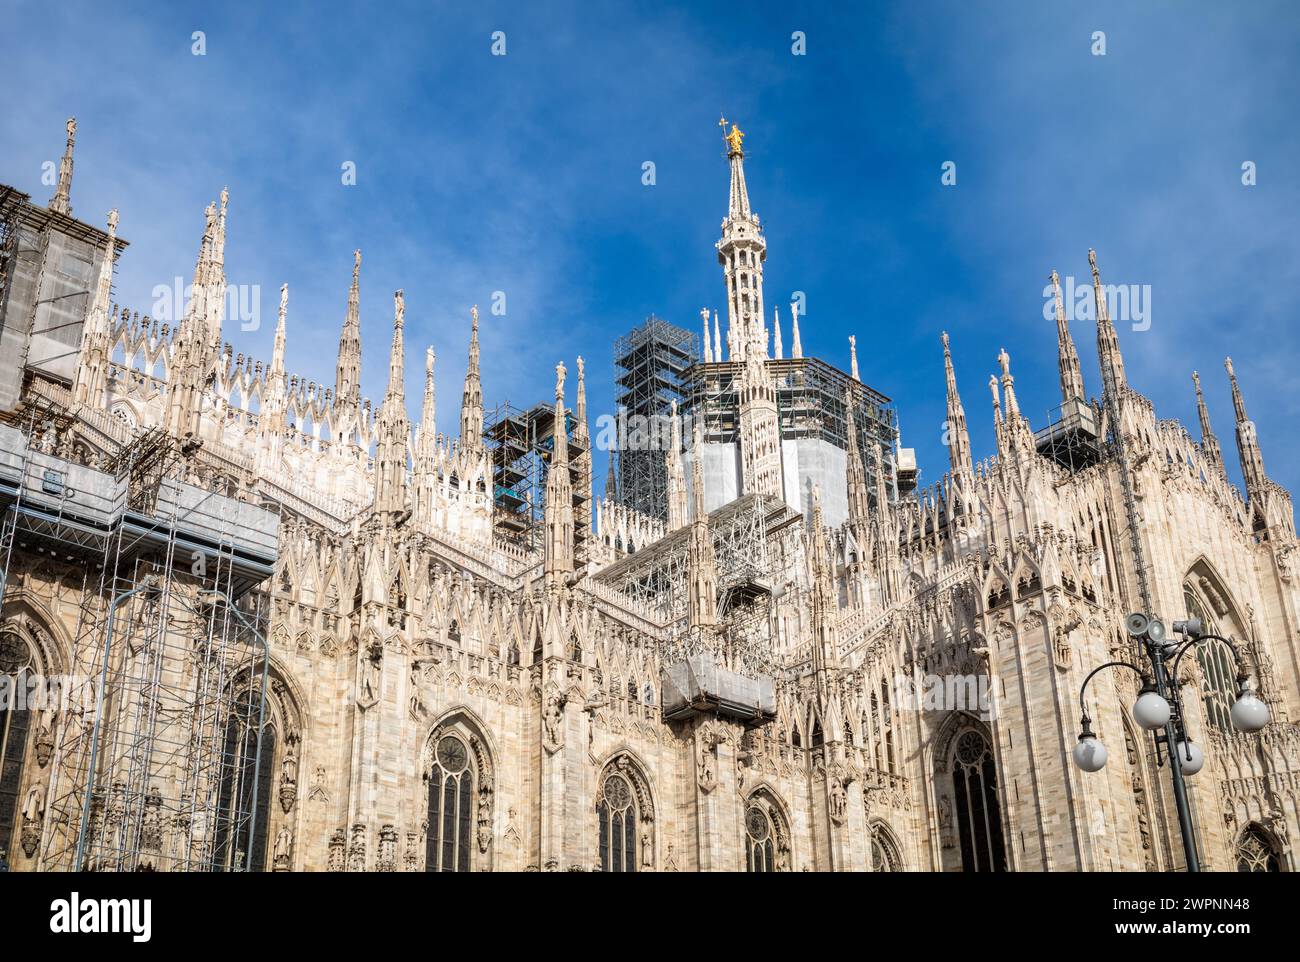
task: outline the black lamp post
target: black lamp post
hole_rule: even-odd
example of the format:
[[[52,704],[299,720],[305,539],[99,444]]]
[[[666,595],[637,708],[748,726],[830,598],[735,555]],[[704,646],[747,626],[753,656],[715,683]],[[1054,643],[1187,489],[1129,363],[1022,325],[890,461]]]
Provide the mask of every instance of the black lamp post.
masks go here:
[[[1092,730],[1085,700],[1087,685],[1097,673],[1108,667],[1124,667],[1137,673],[1143,682],[1131,713],[1141,728],[1154,734],[1158,764],[1162,764],[1159,747],[1163,741],[1168,759],[1188,872],[1200,871],[1184,778],[1196,774],[1204,764],[1204,754],[1186,734],[1177,670],[1182,658],[1193,646],[1212,639],[1224,642],[1232,651],[1237,670],[1238,697],[1231,710],[1232,725],[1243,732],[1258,732],[1270,721],[1267,705],[1254,692],[1243,657],[1234,642],[1216,634],[1203,634],[1199,618],[1175,622],[1174,631],[1185,639],[1182,643],[1167,641],[1164,623],[1136,612],[1126,617],[1126,629],[1141,643],[1150,665],[1150,673],[1126,661],[1107,662],[1088,673],[1080,690],[1081,730],[1073,755],[1076,765],[1085,772],[1097,772],[1106,764],[1107,750]]]

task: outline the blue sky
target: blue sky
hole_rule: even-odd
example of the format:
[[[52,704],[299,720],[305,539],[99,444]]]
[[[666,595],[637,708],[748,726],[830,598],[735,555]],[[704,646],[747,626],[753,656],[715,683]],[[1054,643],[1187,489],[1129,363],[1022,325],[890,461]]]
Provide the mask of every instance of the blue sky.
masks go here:
[[[652,312],[693,329],[701,306],[722,307],[723,286],[713,247],[727,203],[727,171],[717,121],[721,112],[745,129],[748,184],[768,236],[767,303],[785,305],[792,290],[806,292],[805,349],[847,368],[847,334],[857,333],[863,380],[896,399],[904,435],[931,482],[946,469],[940,330],[949,330],[977,456],[993,451],[988,380],[1000,348],[1009,350],[1022,407],[1037,428],[1057,401],[1054,325],[1043,317],[1043,285],[1051,268],[1084,283],[1093,246],[1107,283],[1151,285],[1149,330],[1118,324],[1130,380],[1155,401],[1158,414],[1196,426],[1190,371],[1200,369],[1215,427],[1236,471],[1224,354],[1233,355],[1271,476],[1300,488],[1300,456],[1294,448],[1300,271],[1297,93],[1300,88],[1300,8],[1293,3],[825,3],[812,5],[691,3],[319,5],[103,4],[18,2],[0,39],[0,59],[23,86],[0,114],[0,179],[46,200],[40,165],[60,155],[65,117],[79,118],[73,213],[96,224],[116,205],[130,246],[116,276],[116,299],[146,313],[156,286],[191,274],[206,203],[227,183],[232,191],[226,268],[231,284],[261,285],[263,329],[229,334],[237,350],[268,359],[279,284],[290,284],[289,369],[331,385],[354,248],[361,247],[365,392],[378,402],[384,389],[394,289],[407,292],[408,399],[419,404],[424,344],[437,348],[440,428],[455,432],[471,303],[483,305],[484,382],[489,404],[548,399],[556,360],[586,356],[593,414],[611,408],[613,338]],[[1074,324],[1090,392],[1098,390],[1092,322]],[[507,292],[505,317],[485,312],[496,290]],[[491,33],[505,31],[507,56],[491,56]],[[943,162],[957,164],[957,186],[940,185]],[[1258,185],[1241,185],[1242,162],[1256,163]],[[357,185],[341,185],[342,162],[356,162]],[[191,55],[193,31],[205,31],[206,56]],[[791,55],[793,31],[806,34],[806,56]],[[641,184],[644,161],[656,163],[657,184]],[[1106,33],[1106,56],[1091,54],[1096,30]]]

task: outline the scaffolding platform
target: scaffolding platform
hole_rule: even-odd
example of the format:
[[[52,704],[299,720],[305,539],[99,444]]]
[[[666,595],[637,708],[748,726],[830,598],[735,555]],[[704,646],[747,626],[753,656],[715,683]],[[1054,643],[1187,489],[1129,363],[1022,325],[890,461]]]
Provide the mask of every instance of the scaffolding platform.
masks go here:
[[[102,557],[111,539],[122,533],[130,556],[159,549],[174,537],[177,549],[192,557],[196,552],[215,560],[218,556],[232,564],[234,597],[271,576],[278,552],[278,514],[168,477],[157,477],[151,487],[139,484],[140,470],[110,472],[87,467],[31,446],[22,431],[0,424],[0,511],[13,512],[14,536],[20,546],[47,551],[67,561],[75,557]]]
[[[749,677],[722,667],[711,652],[704,651],[668,665],[661,670],[661,686],[663,701],[663,717],[668,721],[677,721],[696,715],[723,716],[751,725],[760,725],[777,717],[773,678],[763,675]]]
[[[1072,473],[1079,471],[1099,462],[1103,456],[1097,413],[1094,407],[1081,399],[1074,398],[1059,406],[1053,413],[1059,414],[1049,425],[1034,434],[1035,446],[1038,452]]]

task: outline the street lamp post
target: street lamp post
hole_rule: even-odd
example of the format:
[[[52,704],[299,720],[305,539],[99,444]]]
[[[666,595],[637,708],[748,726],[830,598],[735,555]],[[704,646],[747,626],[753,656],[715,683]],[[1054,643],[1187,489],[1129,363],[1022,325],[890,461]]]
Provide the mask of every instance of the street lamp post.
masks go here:
[[[1092,730],[1085,699],[1087,687],[1092,678],[1106,668],[1121,667],[1137,672],[1143,683],[1131,712],[1135,721],[1155,738],[1158,764],[1162,764],[1159,753],[1162,741],[1168,759],[1188,872],[1200,871],[1194,833],[1187,797],[1185,777],[1195,775],[1204,764],[1204,753],[1187,735],[1177,672],[1181,659],[1192,647],[1209,640],[1220,640],[1232,650],[1237,671],[1238,697],[1230,712],[1234,727],[1243,732],[1259,732],[1269,721],[1268,708],[1253,690],[1244,658],[1233,640],[1214,634],[1205,634],[1199,618],[1174,622],[1174,632],[1184,638],[1182,643],[1168,641],[1163,622],[1136,612],[1125,619],[1126,630],[1140,642],[1150,664],[1149,672],[1124,660],[1108,662],[1090,671],[1080,689],[1081,722],[1079,739],[1072,755],[1077,766],[1085,772],[1101,771],[1107,760],[1107,750]]]

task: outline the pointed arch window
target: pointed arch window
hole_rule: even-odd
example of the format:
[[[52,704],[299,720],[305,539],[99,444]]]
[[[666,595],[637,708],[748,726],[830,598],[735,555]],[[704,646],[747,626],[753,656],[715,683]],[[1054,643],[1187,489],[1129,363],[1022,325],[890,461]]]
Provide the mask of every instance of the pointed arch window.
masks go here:
[[[597,808],[599,839],[599,854],[601,870],[607,872],[633,872],[637,870],[636,848],[639,816],[636,792],[626,776],[618,772],[610,772],[601,786]]]
[[[433,757],[428,776],[428,806],[426,838],[426,872],[470,872],[473,838],[475,773],[472,752],[459,734],[445,734],[434,745]]]
[[[1281,871],[1281,862],[1280,853],[1272,838],[1260,826],[1253,824],[1245,829],[1237,845],[1237,864],[1239,872],[1259,872],[1268,873]]]
[[[1203,689],[1202,693],[1206,719],[1209,725],[1218,730],[1229,733],[1235,731],[1230,715],[1231,707],[1236,698],[1236,671],[1231,650],[1222,642],[1215,639],[1206,639],[1196,646],[1196,655],[1203,678]],[[1198,595],[1190,586],[1184,585],[1184,598],[1188,616],[1202,619],[1205,632],[1211,634],[1222,634],[1216,619],[1208,614],[1207,608]]]
[[[897,872],[902,871],[902,861],[897,847],[888,830],[880,823],[874,823],[871,828],[871,840],[872,872]]]
[[[20,798],[30,719],[29,710],[15,705],[0,711],[0,857],[12,862],[7,856],[19,818]],[[10,676],[16,689],[20,685],[26,687],[24,675],[32,668],[31,649],[25,640],[11,630],[0,635],[0,673]]]
[[[746,806],[744,823],[745,835],[746,871],[753,873],[788,871],[790,860],[789,834],[776,804],[761,790],[750,797]]]
[[[227,719],[223,747],[216,822],[213,870],[218,871],[264,871],[266,866],[266,853],[276,738],[275,726],[264,724],[260,746],[257,731],[258,703],[249,696],[244,696]],[[250,823],[252,827],[251,851],[249,833]]]
[[[969,872],[993,872],[1006,871],[1005,852],[998,799],[995,762],[988,741],[982,732],[970,728],[958,737],[951,764],[956,814],[959,831],[963,870]]]

